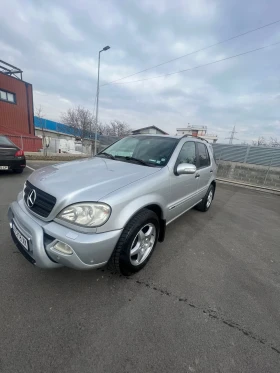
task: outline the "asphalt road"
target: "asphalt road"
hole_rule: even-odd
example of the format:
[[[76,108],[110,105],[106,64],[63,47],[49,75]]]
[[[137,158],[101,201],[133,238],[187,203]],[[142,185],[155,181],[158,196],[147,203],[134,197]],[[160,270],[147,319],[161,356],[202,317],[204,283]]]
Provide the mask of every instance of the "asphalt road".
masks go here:
[[[0,373],[28,372],[93,373],[158,372],[245,372],[252,373],[263,372],[280,372],[280,202],[279,196],[219,184],[213,205],[206,214],[193,210],[178,219],[168,227],[166,241],[158,246],[146,268],[130,279],[110,274],[107,270],[79,272],[67,268],[49,271],[36,268],[24,259],[11,241],[6,214],[10,202],[16,198],[31,170],[26,169],[22,175],[0,173]],[[42,167],[40,162],[28,163],[33,168]]]

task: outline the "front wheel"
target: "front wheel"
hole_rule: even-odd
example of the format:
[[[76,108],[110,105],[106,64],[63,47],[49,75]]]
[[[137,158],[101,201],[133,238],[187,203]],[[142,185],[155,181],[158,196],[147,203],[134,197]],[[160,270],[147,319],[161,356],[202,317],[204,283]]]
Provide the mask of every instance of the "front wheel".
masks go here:
[[[112,255],[108,264],[109,268],[114,271],[119,272],[124,275],[128,276],[141,270],[148,262],[157,243],[159,232],[159,220],[157,216],[154,212],[144,208],[129,221],[123,231],[116,247]]]
[[[197,205],[194,207],[198,210],[204,212],[208,211],[212,203],[214,195],[214,186],[211,184],[205,196],[201,202]]]

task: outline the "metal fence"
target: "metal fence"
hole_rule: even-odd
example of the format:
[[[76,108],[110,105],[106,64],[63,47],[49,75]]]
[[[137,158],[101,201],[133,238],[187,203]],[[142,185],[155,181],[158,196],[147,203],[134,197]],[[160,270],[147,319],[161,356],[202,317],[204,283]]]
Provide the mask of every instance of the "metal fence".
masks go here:
[[[280,167],[280,148],[267,147],[259,146],[239,145],[219,144],[215,143],[217,144],[213,144],[214,153],[217,160],[221,160],[235,162],[245,163],[266,166],[276,167]]]
[[[214,153],[218,164],[218,177],[222,179],[236,181],[257,186],[273,188],[273,189],[280,190],[280,148],[264,147],[241,145],[217,144],[213,144]]]

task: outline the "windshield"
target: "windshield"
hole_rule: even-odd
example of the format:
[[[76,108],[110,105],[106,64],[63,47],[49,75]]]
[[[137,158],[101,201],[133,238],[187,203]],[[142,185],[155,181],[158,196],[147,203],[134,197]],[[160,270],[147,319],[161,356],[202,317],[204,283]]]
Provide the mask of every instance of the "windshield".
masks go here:
[[[104,155],[110,155],[114,157],[118,160],[129,161],[134,161],[137,159],[142,161],[151,166],[164,167],[168,162],[179,140],[175,138],[166,137],[148,136],[132,136],[124,138],[117,142],[113,144],[104,150]],[[103,151],[97,155],[99,156],[102,155]]]

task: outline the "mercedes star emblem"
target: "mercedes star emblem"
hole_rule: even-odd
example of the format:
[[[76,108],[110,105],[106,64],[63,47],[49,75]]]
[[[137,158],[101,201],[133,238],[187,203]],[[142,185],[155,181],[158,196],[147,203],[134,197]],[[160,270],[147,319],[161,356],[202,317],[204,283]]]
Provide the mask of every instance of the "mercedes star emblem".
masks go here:
[[[36,198],[36,192],[33,188],[33,190],[31,190],[27,198],[27,204],[29,208],[32,208],[34,206]]]

